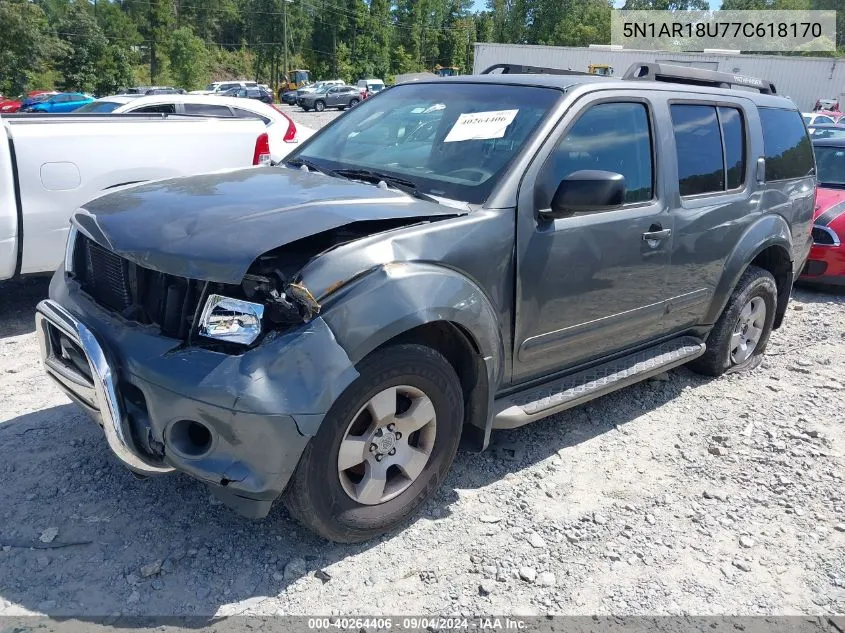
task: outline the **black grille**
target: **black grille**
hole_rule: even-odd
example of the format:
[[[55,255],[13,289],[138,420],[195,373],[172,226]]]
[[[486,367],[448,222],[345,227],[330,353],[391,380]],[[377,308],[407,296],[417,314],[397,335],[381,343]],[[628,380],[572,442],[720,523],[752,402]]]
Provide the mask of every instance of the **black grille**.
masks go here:
[[[73,273],[84,292],[100,305],[118,313],[130,321],[159,326],[162,334],[174,338],[187,339],[202,292],[200,282],[151,270],[137,265],[102,247],[80,234],[74,249]]]

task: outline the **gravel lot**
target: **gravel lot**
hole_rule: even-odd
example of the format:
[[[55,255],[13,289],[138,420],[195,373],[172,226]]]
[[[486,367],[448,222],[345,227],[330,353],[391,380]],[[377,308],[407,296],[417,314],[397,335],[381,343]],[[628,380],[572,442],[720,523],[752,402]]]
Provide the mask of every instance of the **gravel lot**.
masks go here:
[[[774,334],[764,364],[751,374],[709,380],[680,369],[525,428],[494,434],[494,446],[484,454],[459,453],[448,480],[417,521],[399,533],[357,547],[328,544],[301,528],[279,507],[264,522],[251,522],[212,502],[206,488],[183,475],[137,481],[111,457],[101,432],[48,381],[41,370],[32,318],[34,305],[47,293],[47,280],[32,279],[0,285],[0,615],[43,613],[89,617],[113,614],[522,614],[824,614],[845,612],[845,429],[845,295],[797,289],[783,328]],[[306,114],[289,107],[298,122],[316,127],[337,114]]]

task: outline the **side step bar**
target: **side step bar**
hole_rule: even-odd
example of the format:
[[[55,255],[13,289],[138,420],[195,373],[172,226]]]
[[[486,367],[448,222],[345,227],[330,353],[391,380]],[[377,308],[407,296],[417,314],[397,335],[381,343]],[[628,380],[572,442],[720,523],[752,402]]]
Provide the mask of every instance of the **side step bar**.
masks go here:
[[[568,409],[600,396],[630,385],[688,362],[704,353],[705,345],[700,339],[688,336],[678,338],[615,360],[552,381],[506,397],[496,401],[493,422],[493,429],[509,429],[516,428],[552,414]]]

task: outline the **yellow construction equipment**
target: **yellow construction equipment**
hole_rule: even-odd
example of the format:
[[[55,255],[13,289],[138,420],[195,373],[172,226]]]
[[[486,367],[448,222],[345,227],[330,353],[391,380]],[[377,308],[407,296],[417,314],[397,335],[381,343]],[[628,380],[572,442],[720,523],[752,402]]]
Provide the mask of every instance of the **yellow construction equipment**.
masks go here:
[[[280,93],[289,90],[296,90],[310,83],[311,83],[310,72],[309,70],[301,69],[291,70],[288,76],[287,81],[282,83],[280,87]]]
[[[457,67],[444,67],[438,64],[433,70],[434,74],[441,77],[445,77],[456,76],[460,75],[460,69]]]
[[[609,65],[603,64],[589,64],[588,67],[588,73],[590,74],[602,76],[612,76],[614,71],[613,67]]]

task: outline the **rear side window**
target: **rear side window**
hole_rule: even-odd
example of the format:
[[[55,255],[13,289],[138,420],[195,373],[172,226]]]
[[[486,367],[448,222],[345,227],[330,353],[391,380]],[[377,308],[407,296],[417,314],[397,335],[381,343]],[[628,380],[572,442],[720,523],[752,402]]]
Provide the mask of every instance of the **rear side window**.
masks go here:
[[[815,168],[812,147],[800,114],[796,111],[770,108],[759,108],[764,140],[765,168],[766,181],[773,181],[804,177],[814,174]]]
[[[187,114],[222,117],[231,117],[232,115],[230,109],[226,106],[201,103],[186,103],[184,106],[186,115]]]
[[[255,119],[259,119],[266,125],[270,124],[271,120],[268,118],[247,110],[241,108],[233,107],[232,109],[236,117],[240,118]]]
[[[722,191],[725,190],[724,166],[719,125],[715,107],[696,105],[672,105],[671,110],[677,154],[680,196],[689,196]]]
[[[648,113],[644,104],[638,103],[602,103],[594,106],[584,112],[570,129],[546,164],[542,181],[546,184],[549,200],[562,179],[579,170],[603,170],[621,174],[625,177],[626,189],[625,204],[651,200],[653,196],[652,159],[652,145]]]
[[[682,196],[689,196],[721,192],[742,187],[746,168],[746,156],[744,122],[741,112],[737,108],[678,104],[671,106],[678,165],[679,191]]]

